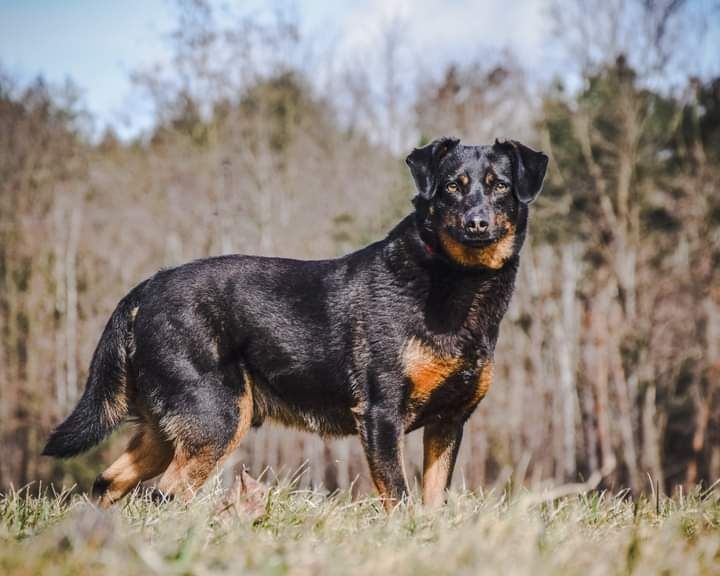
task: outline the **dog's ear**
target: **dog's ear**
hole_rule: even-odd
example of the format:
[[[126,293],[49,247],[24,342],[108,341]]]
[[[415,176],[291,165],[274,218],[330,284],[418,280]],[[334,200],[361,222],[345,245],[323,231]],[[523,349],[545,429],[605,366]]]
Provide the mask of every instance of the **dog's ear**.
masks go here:
[[[435,194],[437,184],[435,174],[441,160],[459,144],[460,140],[452,137],[444,137],[435,140],[429,144],[420,148],[416,148],[406,157],[406,163],[409,167],[417,188],[419,195],[426,200],[430,200]]]
[[[526,205],[535,200],[541,191],[546,173],[549,157],[541,152],[532,149],[517,141],[509,140],[502,142],[496,139],[495,147],[507,152],[511,158],[513,170],[513,189],[518,199]]]

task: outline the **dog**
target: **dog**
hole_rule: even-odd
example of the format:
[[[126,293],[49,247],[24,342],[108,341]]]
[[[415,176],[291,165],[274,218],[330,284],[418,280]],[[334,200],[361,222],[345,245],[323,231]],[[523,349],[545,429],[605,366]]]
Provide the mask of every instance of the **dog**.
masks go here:
[[[92,492],[104,508],[114,503],[143,481],[162,475],[156,487],[163,495],[191,498],[239,443],[250,427],[259,427],[266,419],[328,436],[359,434],[374,483],[388,511],[409,493],[403,462],[403,434],[424,428],[423,502],[432,508],[444,503],[466,421],[488,392],[493,378],[493,357],[501,321],[509,305],[528,224],[529,205],[541,191],[549,157],[516,141],[496,141],[491,145],[468,146],[446,136],[412,151],[406,160],[417,189],[413,210],[383,239],[341,258],[315,261],[232,255],[204,259],[160,271],[131,290],[120,302],[107,323],[91,362],[86,388],[72,414],[53,431],[42,454],[70,458],[99,442],[129,417],[139,425],[125,452],[96,479]]]

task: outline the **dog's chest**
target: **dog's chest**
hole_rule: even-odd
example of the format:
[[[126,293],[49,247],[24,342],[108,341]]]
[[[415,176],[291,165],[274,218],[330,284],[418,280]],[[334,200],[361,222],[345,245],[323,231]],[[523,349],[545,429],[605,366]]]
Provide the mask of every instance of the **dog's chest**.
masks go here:
[[[404,343],[402,351],[402,366],[408,389],[407,393],[410,420],[414,420],[417,415],[436,415],[451,411],[458,414],[471,412],[487,393],[492,382],[493,370],[492,359],[481,355],[447,353],[427,342],[423,342],[416,338],[410,338]]]

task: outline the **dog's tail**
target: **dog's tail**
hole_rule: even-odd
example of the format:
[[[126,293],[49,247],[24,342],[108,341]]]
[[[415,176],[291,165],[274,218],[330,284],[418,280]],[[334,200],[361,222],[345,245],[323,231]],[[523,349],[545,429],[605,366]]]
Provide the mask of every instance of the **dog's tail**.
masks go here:
[[[123,420],[128,412],[127,385],[127,367],[128,357],[134,345],[132,326],[137,309],[137,297],[139,286],[127,295],[118,305],[106,325],[92,359],[85,390],[77,405],[69,416],[52,433],[41,454],[63,458],[76,455],[97,444],[113,431]]]

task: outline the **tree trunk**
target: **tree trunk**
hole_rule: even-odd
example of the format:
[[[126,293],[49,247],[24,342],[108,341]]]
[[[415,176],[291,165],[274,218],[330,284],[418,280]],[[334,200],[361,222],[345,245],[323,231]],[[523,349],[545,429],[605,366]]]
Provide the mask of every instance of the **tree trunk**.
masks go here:
[[[78,375],[77,362],[78,340],[78,303],[77,280],[77,255],[80,236],[82,215],[80,206],[74,206],[71,212],[69,226],[69,234],[65,262],[66,290],[66,368],[67,374],[68,400],[72,403],[76,402],[78,395]]]

